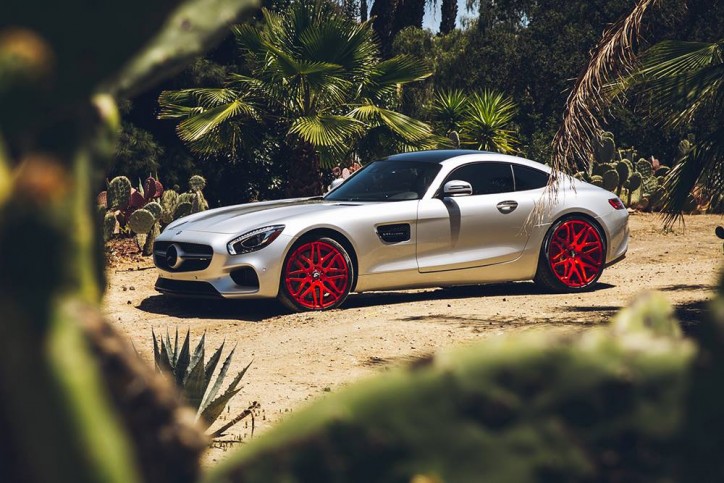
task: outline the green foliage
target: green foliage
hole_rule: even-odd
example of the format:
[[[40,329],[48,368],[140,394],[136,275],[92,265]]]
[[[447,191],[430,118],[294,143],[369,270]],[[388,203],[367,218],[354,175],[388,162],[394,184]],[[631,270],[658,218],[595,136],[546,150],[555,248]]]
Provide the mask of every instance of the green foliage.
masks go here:
[[[205,358],[205,332],[192,352],[190,348],[190,332],[188,331],[180,347],[177,328],[173,344],[167,330],[165,339],[161,336],[156,336],[152,329],[154,360],[157,369],[171,377],[183,394],[187,403],[196,411],[199,424],[208,429],[221,415],[229,402],[241,389],[239,384],[249,368],[251,363],[235,375],[226,389],[222,390],[223,385],[231,364],[235,348],[230,351],[217,374],[216,369],[221,358],[225,342],[215,350],[206,363]],[[218,437],[231,427],[230,423],[212,433],[212,437]],[[243,419],[232,418],[233,425]],[[253,408],[259,407],[254,403]],[[245,411],[246,415],[252,414]]]
[[[688,480],[681,472],[682,455],[680,442],[687,419],[685,412],[694,348],[690,341],[683,339],[669,303],[659,295],[641,299],[618,315],[609,327],[594,329],[578,336],[539,333],[487,341],[473,348],[450,352],[343,390],[328,397],[282,423],[232,456],[210,475],[208,482],[240,481],[538,481],[544,475],[553,481],[606,481],[620,477],[627,481]]]
[[[398,89],[405,84],[423,79],[429,75],[424,64],[404,55],[381,61],[370,24],[356,24],[325,2],[297,2],[283,12],[264,11],[264,21],[257,25],[240,25],[233,30],[251,74],[231,73],[224,88],[189,89],[163,92],[160,97],[161,118],[178,120],[177,132],[190,148],[203,154],[222,153],[232,154],[248,136],[240,134],[268,128],[261,120],[266,116],[272,117],[290,151],[294,152],[288,173],[290,190],[298,185],[303,192],[289,194],[321,194],[319,165],[332,166],[344,161],[367,132],[385,133],[401,151],[413,146],[425,146],[432,134],[428,125],[395,111]]]

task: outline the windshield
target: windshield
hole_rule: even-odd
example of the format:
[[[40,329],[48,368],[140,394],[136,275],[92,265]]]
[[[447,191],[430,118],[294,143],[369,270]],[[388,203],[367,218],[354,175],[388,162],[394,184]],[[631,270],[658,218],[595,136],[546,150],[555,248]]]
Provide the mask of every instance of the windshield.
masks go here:
[[[432,181],[441,168],[441,164],[419,161],[375,161],[356,173],[339,187],[326,196],[324,200],[337,201],[397,201],[421,199],[428,189]]]

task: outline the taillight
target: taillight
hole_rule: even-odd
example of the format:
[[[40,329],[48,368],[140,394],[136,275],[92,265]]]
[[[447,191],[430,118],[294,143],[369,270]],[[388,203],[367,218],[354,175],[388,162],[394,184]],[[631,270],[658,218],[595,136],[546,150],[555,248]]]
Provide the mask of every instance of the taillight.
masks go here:
[[[614,209],[619,210],[625,209],[625,207],[623,203],[619,198],[615,197],[608,200],[609,203]]]

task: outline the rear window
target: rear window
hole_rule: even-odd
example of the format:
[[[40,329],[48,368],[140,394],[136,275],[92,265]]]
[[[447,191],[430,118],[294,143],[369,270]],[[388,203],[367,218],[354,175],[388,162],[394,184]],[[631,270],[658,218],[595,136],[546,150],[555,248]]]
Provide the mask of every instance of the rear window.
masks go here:
[[[515,179],[515,185],[516,191],[522,191],[536,189],[544,187],[548,182],[549,176],[546,172],[536,169],[524,166],[514,164],[513,168]]]

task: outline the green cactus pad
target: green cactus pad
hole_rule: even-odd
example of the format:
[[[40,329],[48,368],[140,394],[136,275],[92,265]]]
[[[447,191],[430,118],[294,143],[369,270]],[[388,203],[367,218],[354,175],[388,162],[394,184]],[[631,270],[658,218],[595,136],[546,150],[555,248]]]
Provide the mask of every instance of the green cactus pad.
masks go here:
[[[108,200],[108,204],[111,209],[125,209],[129,204],[131,195],[132,187],[130,180],[124,176],[114,177],[109,184],[107,192]]]
[[[179,195],[178,199],[178,203],[193,203],[193,201],[195,197],[195,193],[190,192],[186,192]]]
[[[179,199],[179,196],[177,192],[171,189],[164,191],[161,197],[161,204],[166,211],[173,211],[178,203]]]
[[[595,145],[594,154],[595,161],[599,164],[606,164],[612,162],[616,153],[615,142],[611,133],[604,133],[597,144]]]
[[[161,205],[157,202],[150,202],[144,206],[144,208],[152,213],[157,221],[160,219],[163,213],[163,209]]]
[[[643,179],[643,185],[642,189],[643,193],[650,195],[652,193],[658,188],[659,184],[657,178],[651,176]]]
[[[195,194],[192,201],[192,213],[197,213],[201,211],[204,211],[208,209],[208,204],[204,197],[202,192],[198,190]]]
[[[204,189],[206,185],[206,181],[203,177],[198,175],[193,175],[189,180],[189,187],[191,191],[196,192],[200,191]]]
[[[616,170],[610,169],[603,174],[602,178],[603,184],[603,188],[609,191],[614,191],[618,187],[619,181],[619,176]]]
[[[104,241],[110,240],[113,236],[115,232],[117,224],[116,216],[112,212],[107,212],[103,219],[103,233]]]
[[[128,220],[128,225],[133,232],[137,234],[146,234],[151,230],[155,222],[155,218],[152,212],[143,208],[135,211],[131,214]]]
[[[628,179],[630,175],[632,170],[628,164],[622,161],[616,164],[616,170],[619,176],[619,185],[623,185]]]
[[[642,183],[642,178],[640,173],[635,172],[633,173],[632,173],[627,181],[627,187],[630,191],[634,191],[640,188],[640,187]]]
[[[189,202],[180,202],[177,206],[173,214],[173,219],[175,220],[191,214],[192,212],[192,204]]]
[[[664,177],[668,175],[671,169],[667,166],[660,166],[655,172],[655,176],[660,177]]]
[[[653,168],[652,163],[648,160],[641,158],[636,163],[636,171],[640,173],[644,179],[653,176]]]

